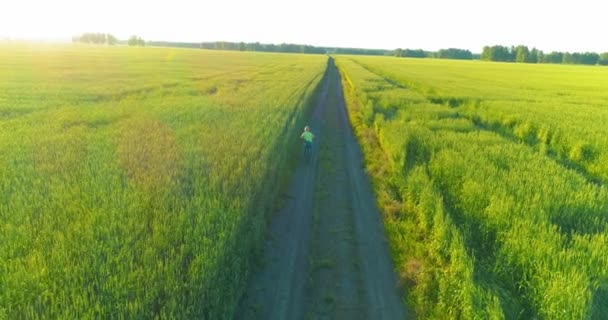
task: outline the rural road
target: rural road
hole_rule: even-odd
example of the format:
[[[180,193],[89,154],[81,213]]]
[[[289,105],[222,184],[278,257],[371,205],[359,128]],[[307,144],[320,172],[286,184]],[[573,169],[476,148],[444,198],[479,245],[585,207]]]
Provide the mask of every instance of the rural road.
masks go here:
[[[318,138],[314,147],[314,160],[310,163],[300,162],[289,186],[288,197],[283,207],[274,218],[264,250],[263,264],[253,277],[237,313],[237,319],[406,319],[407,315],[401,298],[379,215],[369,180],[364,171],[359,147],[348,120],[338,71],[330,60],[328,73],[310,124],[311,130]]]

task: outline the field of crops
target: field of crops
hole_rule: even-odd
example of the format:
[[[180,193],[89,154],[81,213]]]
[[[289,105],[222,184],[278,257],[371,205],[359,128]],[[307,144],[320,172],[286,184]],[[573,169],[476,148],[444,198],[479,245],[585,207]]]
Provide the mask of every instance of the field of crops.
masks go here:
[[[300,146],[297,138],[326,67],[326,57],[194,50],[56,45],[12,45],[0,45],[0,319],[51,318],[77,319],[98,318],[230,318],[245,287],[251,267],[251,252],[260,246],[268,213],[272,211],[281,182],[286,180],[290,158]]]
[[[378,202],[382,208],[393,254],[405,286],[409,288],[407,298],[421,319],[603,319],[608,313],[608,110],[608,68],[597,67],[534,65],[372,57],[339,56],[336,60],[341,71],[351,119],[364,149],[368,172],[373,176]]]

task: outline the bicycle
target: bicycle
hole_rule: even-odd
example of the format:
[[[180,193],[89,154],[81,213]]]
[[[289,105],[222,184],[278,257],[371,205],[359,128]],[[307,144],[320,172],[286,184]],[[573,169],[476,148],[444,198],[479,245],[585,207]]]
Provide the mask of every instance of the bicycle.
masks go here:
[[[304,160],[306,163],[310,163],[312,159],[312,143],[310,142],[305,142],[304,145],[304,149],[303,156]]]

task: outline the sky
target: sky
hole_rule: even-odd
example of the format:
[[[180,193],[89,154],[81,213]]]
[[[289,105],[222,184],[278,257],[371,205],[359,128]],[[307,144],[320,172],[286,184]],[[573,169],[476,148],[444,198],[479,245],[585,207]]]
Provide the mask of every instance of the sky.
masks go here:
[[[546,51],[595,52],[608,52],[607,26],[604,22],[608,1],[596,0],[563,1],[523,0],[498,1],[492,0],[369,0],[365,1],[351,0],[169,0],[162,1],[150,0],[0,0],[0,38],[67,41],[73,36],[85,32],[100,32],[113,34],[120,39],[126,39],[131,35],[138,35],[147,40],[158,40],[191,42],[218,41],[309,44],[319,46],[393,49],[398,48],[422,49],[433,51],[443,48],[460,48],[479,53],[484,45],[525,45]]]

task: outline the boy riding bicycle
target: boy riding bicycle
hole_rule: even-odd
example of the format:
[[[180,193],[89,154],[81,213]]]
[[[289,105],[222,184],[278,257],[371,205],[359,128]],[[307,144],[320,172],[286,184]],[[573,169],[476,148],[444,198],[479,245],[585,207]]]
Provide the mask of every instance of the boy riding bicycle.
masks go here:
[[[305,155],[307,152],[309,155],[312,151],[312,143],[314,138],[315,138],[314,134],[311,133],[309,127],[307,126],[305,126],[304,131],[301,136],[301,137],[304,141],[305,145]]]

